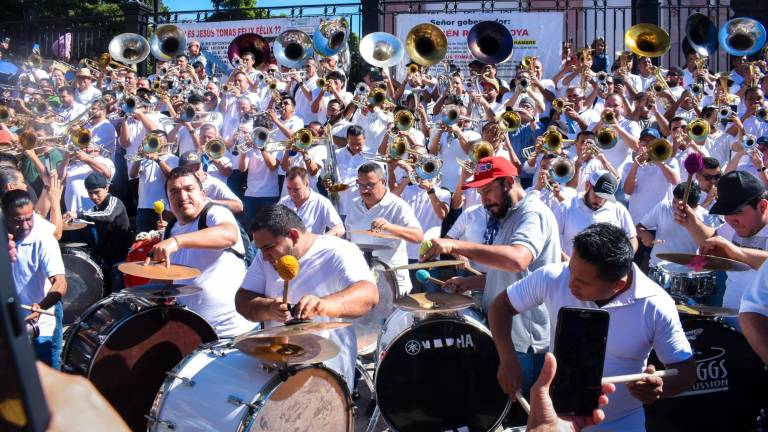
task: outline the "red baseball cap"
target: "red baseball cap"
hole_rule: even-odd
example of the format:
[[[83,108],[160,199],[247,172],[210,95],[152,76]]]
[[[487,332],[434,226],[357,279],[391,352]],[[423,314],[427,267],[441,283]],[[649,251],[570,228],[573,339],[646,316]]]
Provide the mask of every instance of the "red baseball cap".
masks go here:
[[[482,158],[478,162],[475,169],[475,173],[471,181],[464,184],[463,189],[476,188],[482,187],[491,182],[497,178],[514,177],[518,176],[518,170],[508,159],[497,156]]]
[[[12,143],[13,141],[12,136],[9,132],[3,129],[0,129],[0,144],[5,145],[13,144]]]

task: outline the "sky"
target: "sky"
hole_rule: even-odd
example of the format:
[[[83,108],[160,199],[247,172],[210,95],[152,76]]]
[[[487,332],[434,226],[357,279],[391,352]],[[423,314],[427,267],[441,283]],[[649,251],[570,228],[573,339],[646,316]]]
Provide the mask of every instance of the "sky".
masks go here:
[[[197,10],[213,9],[212,3],[208,0],[163,0],[163,4],[169,7],[170,10],[174,11]],[[341,3],[355,3],[355,0],[291,0],[291,4],[296,6]],[[288,0],[257,0],[257,6],[260,7],[285,5],[289,3]]]

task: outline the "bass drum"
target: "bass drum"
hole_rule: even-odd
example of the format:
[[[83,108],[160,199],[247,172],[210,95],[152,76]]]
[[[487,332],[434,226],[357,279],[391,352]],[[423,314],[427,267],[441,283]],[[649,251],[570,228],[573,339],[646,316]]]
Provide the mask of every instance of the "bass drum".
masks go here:
[[[228,339],[205,345],[189,355],[171,371],[157,394],[148,418],[150,431],[300,431],[351,432],[353,421],[351,399],[345,383],[339,375],[321,365],[301,366],[283,372],[234,348]]]
[[[498,384],[496,376],[499,364],[498,355],[490,332],[482,323],[481,314],[470,308],[451,314],[417,314],[395,309],[382,330],[379,347],[379,360],[375,376],[376,399],[382,415],[392,429],[403,432],[456,430],[491,431],[499,425],[509,409],[511,403]]]
[[[765,390],[768,383],[768,376],[761,360],[752,350],[744,337],[732,328],[717,321],[708,319],[681,317],[683,328],[693,350],[696,363],[697,380],[691,390],[671,398],[662,399],[645,407],[647,431],[702,431],[706,430],[739,431],[755,430],[756,417],[765,404],[768,394]],[[658,368],[664,368],[653,351],[649,360]]]
[[[160,236],[147,239],[139,240],[135,241],[129,250],[126,258],[126,262],[144,261],[148,256],[149,252],[153,246],[161,241]],[[151,280],[126,274],[123,277],[124,281],[124,285],[126,288],[148,284]]]
[[[64,310],[63,321],[64,325],[72,324],[86,309],[104,297],[104,277],[102,269],[98,263],[92,258],[86,243],[64,243],[60,245],[63,261],[66,271],[67,291],[62,301]]]
[[[363,316],[352,321],[353,329],[356,335],[358,355],[364,355],[372,353],[376,350],[377,342],[383,324],[394,308],[393,303],[398,291],[398,285],[393,272],[389,271],[389,266],[375,258],[373,258],[370,264],[372,273],[377,285],[379,293],[379,301],[375,307]]]
[[[114,294],[91,306],[65,334],[62,361],[64,370],[87,377],[125,420],[132,430],[145,430],[147,424],[145,416],[151,408],[153,399],[169,371],[188,354],[195,350],[200,344],[218,340],[215,331],[202,317],[177,304],[159,305],[145,299],[119,294]]]

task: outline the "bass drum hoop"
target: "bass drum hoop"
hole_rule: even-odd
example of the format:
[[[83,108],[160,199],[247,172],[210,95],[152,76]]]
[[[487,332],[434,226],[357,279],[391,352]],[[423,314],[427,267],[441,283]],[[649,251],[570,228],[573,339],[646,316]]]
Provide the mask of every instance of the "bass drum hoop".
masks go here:
[[[492,335],[490,331],[482,322],[480,313],[472,308],[467,308],[459,311],[447,313],[428,313],[406,312],[411,315],[414,315],[412,324],[406,327],[390,340],[387,347],[387,350],[409,332],[429,323],[450,321],[465,323],[474,327],[487,335],[492,340]],[[376,364],[374,380],[374,389],[378,393],[379,383],[379,376],[378,371],[383,359],[382,360],[381,340],[385,333],[390,320],[389,317],[384,324],[378,340],[376,352]],[[508,397],[506,405],[496,421],[487,431],[493,431],[502,423],[511,408],[512,400]],[[381,417],[392,430],[398,430],[396,426],[392,424],[378,403]],[[401,310],[395,308],[395,312]],[[466,314],[470,314],[467,318]]]
[[[101,281],[101,285],[96,293],[99,299],[87,307],[82,311],[80,315],[71,320],[67,320],[67,312],[66,294],[62,299],[62,303],[64,310],[64,323],[73,325],[79,322],[80,316],[84,316],[89,310],[91,306],[97,304],[104,298],[105,292],[105,283],[103,269],[94,257],[90,254],[87,246],[71,246],[71,243],[61,245],[60,249],[63,261],[65,255],[67,255],[81,259],[91,266],[95,271],[94,276]],[[68,271],[64,279],[72,277]]]
[[[399,286],[397,280],[394,276],[394,272],[387,271],[392,267],[375,257],[373,257],[371,261],[370,269],[372,273],[376,270],[380,270],[389,283],[392,301],[392,310],[388,312],[388,317],[396,309],[394,306],[394,300],[398,298]],[[385,325],[383,322],[377,333],[375,341],[364,348],[357,351],[357,356],[365,356],[376,353],[378,349],[380,334]],[[355,332],[356,340],[359,335]],[[354,321],[353,322],[353,329],[355,328]]]

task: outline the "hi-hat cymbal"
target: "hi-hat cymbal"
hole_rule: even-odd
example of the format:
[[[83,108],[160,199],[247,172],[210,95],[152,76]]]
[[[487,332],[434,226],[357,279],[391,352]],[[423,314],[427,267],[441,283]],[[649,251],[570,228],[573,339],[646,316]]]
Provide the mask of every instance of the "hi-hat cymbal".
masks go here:
[[[677,305],[678,311],[684,314],[705,316],[714,317],[731,317],[739,315],[739,311],[735,309],[720,307],[700,305]]]
[[[400,238],[394,235],[376,231],[368,230],[351,230],[350,232],[351,234],[366,235],[379,238],[385,239],[400,240]]]
[[[93,223],[87,221],[74,219],[64,224],[63,223],[62,230],[67,231],[77,230],[82,229],[89,225],[92,225]]]
[[[750,270],[750,266],[741,262],[716,256],[708,255],[691,254],[683,253],[661,253],[656,255],[660,259],[671,262],[692,267],[700,263],[703,270],[718,271],[745,271]]]
[[[376,244],[359,243],[355,243],[361,251],[365,252],[367,251],[374,252],[372,251],[391,249],[393,248],[390,245]]]
[[[119,293],[123,295],[152,299],[186,296],[196,294],[203,290],[201,287],[190,285],[166,284],[149,284],[145,285],[122,289]]]
[[[466,261],[458,260],[443,260],[441,261],[430,261],[426,262],[403,265],[389,269],[389,271],[405,270],[418,269],[429,269],[438,267],[451,266],[462,266],[466,265]]]
[[[474,300],[470,297],[461,294],[443,293],[426,293],[410,294],[394,300],[394,306],[399,309],[408,311],[423,312],[450,312],[464,309],[474,304]]]
[[[256,338],[291,337],[306,334],[312,334],[321,331],[338,329],[352,325],[348,322],[344,322],[336,321],[334,322],[306,322],[295,324],[284,325],[246,333],[235,338],[234,342],[236,343],[240,340],[251,338]]]
[[[164,263],[159,263],[153,262],[146,264],[143,262],[126,262],[118,265],[118,270],[125,274],[148,279],[165,280],[180,280],[193,278],[199,276],[201,272],[197,269],[182,265],[173,264],[167,268]]]
[[[234,346],[244,353],[264,361],[273,363],[298,364],[318,363],[329,360],[337,356],[341,349],[333,342],[320,336],[312,334],[301,334],[299,335],[265,338],[247,338],[234,341]]]

